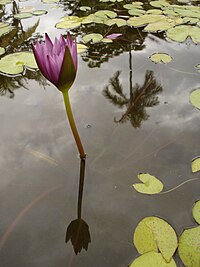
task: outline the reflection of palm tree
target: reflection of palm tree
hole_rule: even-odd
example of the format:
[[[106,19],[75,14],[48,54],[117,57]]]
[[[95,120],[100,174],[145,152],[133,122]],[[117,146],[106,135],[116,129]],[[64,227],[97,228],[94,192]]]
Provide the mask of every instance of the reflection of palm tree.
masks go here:
[[[118,70],[114,75],[114,77],[110,78],[109,85],[107,85],[103,91],[104,96],[112,103],[120,108],[126,106],[126,110],[119,120],[114,119],[116,123],[117,122],[123,123],[129,120],[134,128],[139,128],[143,120],[148,120],[149,116],[146,111],[146,107],[152,107],[159,104],[159,101],[157,95],[163,91],[161,85],[157,84],[155,77],[154,79],[153,71],[147,71],[146,73],[144,82],[142,86],[136,84],[134,87],[130,86],[130,95],[129,99],[123,92],[123,89],[120,83],[119,78],[120,73]],[[115,93],[113,94],[110,90],[110,85]],[[130,78],[130,84],[133,82]],[[129,77],[132,78],[132,76]]]

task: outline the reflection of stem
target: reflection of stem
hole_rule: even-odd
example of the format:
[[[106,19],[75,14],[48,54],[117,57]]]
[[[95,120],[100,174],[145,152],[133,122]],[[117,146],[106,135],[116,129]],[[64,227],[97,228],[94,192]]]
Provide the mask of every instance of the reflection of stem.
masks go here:
[[[132,59],[131,48],[130,46],[129,55],[129,73],[130,77],[129,75],[130,90],[130,98],[132,101],[133,96],[133,92],[132,79]]]
[[[84,151],[83,146],[80,139],[76,126],[72,112],[70,103],[68,93],[68,91],[63,91],[63,94],[65,105],[68,118],[71,128],[72,132],[74,137],[80,154],[80,158],[82,159],[86,157],[86,155]]]
[[[80,171],[79,186],[78,200],[77,213],[78,219],[81,219],[82,202],[83,194],[84,181],[85,175],[85,159],[83,158],[81,158],[80,165]]]

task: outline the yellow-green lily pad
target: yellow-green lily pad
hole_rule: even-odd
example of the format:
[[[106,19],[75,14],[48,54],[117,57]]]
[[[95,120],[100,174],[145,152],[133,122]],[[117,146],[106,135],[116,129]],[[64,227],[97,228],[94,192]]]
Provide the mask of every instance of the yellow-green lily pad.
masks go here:
[[[196,201],[192,209],[192,213],[195,220],[199,225],[200,223],[200,200]]]
[[[61,0],[42,0],[43,3],[51,4],[52,3],[57,3]]]
[[[193,42],[197,44],[200,43],[200,28],[195,26],[187,25],[180,25],[178,26],[177,26],[168,30],[167,30],[166,34],[168,38],[174,41],[180,42],[184,42],[189,36],[191,38]]]
[[[95,43],[100,42],[103,38],[103,36],[101,34],[97,33],[91,33],[93,34],[88,34],[84,36],[83,37],[83,41],[86,43],[90,42]]]
[[[19,19],[24,19],[29,18],[33,16],[33,14],[29,12],[24,12],[20,13],[16,14],[15,13],[14,18]]]
[[[36,10],[31,13],[36,16],[39,16],[49,13],[45,10]]]
[[[81,6],[80,9],[82,11],[87,11],[91,10],[91,7],[87,6]]]
[[[0,56],[4,54],[5,53],[5,49],[2,47],[0,47]]]
[[[60,22],[58,22],[55,26],[56,28],[61,29],[73,29],[80,26],[82,21],[82,18],[80,18],[77,16],[69,16],[61,18]]]
[[[183,232],[180,237],[179,241],[178,250],[179,255],[185,266],[190,267],[199,267],[200,265],[200,226],[197,227],[185,230]]]
[[[146,14],[138,17],[132,17],[127,21],[130,26],[138,27],[145,26],[147,24],[159,21],[166,18],[164,17],[166,16],[162,15]]]
[[[14,29],[14,27],[3,23],[1,23],[0,30],[0,37],[8,33]]]
[[[200,89],[195,89],[197,90],[192,91],[190,95],[190,101],[192,105],[199,109],[200,109]]]
[[[0,72],[7,74],[14,75],[20,74],[23,73],[23,72],[26,67],[32,69],[36,69],[38,68],[36,63],[35,60],[33,53],[29,52],[19,52],[11,54],[10,54],[4,57],[0,60]]]
[[[126,20],[118,18],[114,18],[116,19],[111,19],[107,20],[105,24],[109,26],[115,25],[115,24],[119,27],[125,26],[126,24]]]
[[[166,262],[164,258],[163,258],[161,253],[157,253],[157,252],[152,251],[147,253],[146,253],[135,259],[129,267],[177,267],[177,266],[174,260],[172,258],[171,261],[168,263]]]
[[[156,1],[151,1],[150,4],[151,6],[156,7],[162,7],[160,8],[164,7],[169,6],[169,3],[167,1],[163,0],[160,0]]]
[[[160,218],[156,217],[147,217],[140,221],[136,228],[134,233],[133,242],[139,253],[142,254],[152,251],[156,252],[160,251],[164,259],[169,263],[177,247],[178,243],[176,234],[174,230],[167,222]]]
[[[0,0],[0,5],[5,5],[12,2],[10,1],[12,0]]]
[[[77,43],[77,52],[80,54],[85,52],[88,48],[86,45]]]
[[[107,19],[108,18],[115,18],[117,15],[117,13],[113,11],[107,10],[100,10],[94,13],[94,15],[98,17]]]
[[[164,64],[168,63],[172,61],[172,57],[169,55],[165,53],[155,53],[151,55],[150,58],[154,63],[164,63]]]
[[[147,173],[142,173],[144,174],[139,174],[138,177],[139,180],[143,182],[141,183],[139,183],[133,184],[134,189],[139,192],[145,194],[156,194],[160,193],[163,189],[163,184],[160,180],[153,176]]]
[[[131,8],[133,9],[129,9],[128,12],[130,15],[135,16],[140,16],[145,14],[147,12],[145,10],[138,8]]]
[[[192,162],[192,171],[193,173],[196,172],[200,171],[200,157],[195,158]]]

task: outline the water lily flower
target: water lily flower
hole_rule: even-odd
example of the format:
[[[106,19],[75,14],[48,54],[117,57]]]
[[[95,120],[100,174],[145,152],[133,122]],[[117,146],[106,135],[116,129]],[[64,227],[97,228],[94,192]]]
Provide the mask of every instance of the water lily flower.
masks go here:
[[[71,108],[69,99],[68,92],[74,82],[76,76],[77,70],[77,51],[76,40],[71,38],[69,31],[66,39],[61,35],[59,39],[55,38],[55,42],[53,44],[47,33],[45,36],[45,42],[39,43],[37,41],[35,47],[32,43],[32,48],[38,67],[43,75],[47,79],[57,87],[63,94],[66,110],[69,121],[81,158],[85,158],[86,156],[76,127]]]
[[[76,40],[72,40],[69,32],[66,39],[61,35],[59,39],[55,38],[54,45],[48,35],[49,34],[45,34],[45,42],[42,43],[36,42],[36,46],[32,45],[33,52],[37,63],[40,70],[45,77],[47,79],[57,87],[61,91],[65,90],[69,90],[73,83],[75,79],[77,71],[77,51]]]

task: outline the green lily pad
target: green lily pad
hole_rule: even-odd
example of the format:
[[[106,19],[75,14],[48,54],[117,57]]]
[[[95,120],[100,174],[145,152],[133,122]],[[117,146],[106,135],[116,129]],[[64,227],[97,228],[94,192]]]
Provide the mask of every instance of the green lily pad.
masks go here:
[[[160,1],[152,1],[150,2],[151,6],[156,7],[162,8],[163,7],[169,6],[169,3],[167,1],[163,0],[158,0]]]
[[[199,225],[200,223],[200,200],[199,200],[196,202],[195,203],[192,209],[192,213],[195,220]]]
[[[86,43],[91,42],[95,43],[100,42],[103,38],[103,36],[101,34],[97,33],[91,33],[93,34],[88,34],[84,36],[83,37],[83,41]]]
[[[94,13],[94,15],[98,17],[106,19],[109,18],[115,18],[117,15],[117,13],[109,10],[100,10]]]
[[[3,35],[7,34],[14,29],[14,27],[3,23],[4,24],[0,24],[5,26],[1,26],[0,29],[0,37]]]
[[[36,10],[31,13],[36,16],[39,16],[49,13],[45,10]]]
[[[112,3],[117,2],[121,2],[125,0],[98,0],[101,2],[114,2]]]
[[[199,267],[200,265],[200,226],[197,227],[185,230],[184,231],[181,235],[179,241],[178,252],[181,259],[185,265],[185,266],[190,267]]]
[[[0,72],[7,74],[14,75],[23,73],[24,69],[25,68],[36,69],[38,68],[36,63],[35,60],[33,53],[29,52],[20,52],[16,53],[10,54],[4,57],[0,60]]]
[[[163,11],[158,9],[151,9],[147,11],[146,10],[146,14],[154,14],[159,15],[163,13]]]
[[[58,22],[55,26],[56,28],[61,29],[73,29],[80,26],[82,21],[82,18],[80,18],[76,16],[69,16],[61,18],[60,22]]]
[[[195,44],[200,43],[200,28],[195,26],[187,25],[179,25],[181,26],[177,26],[168,30],[167,30],[166,34],[168,38],[174,41],[180,42],[184,42],[189,36]]]
[[[133,2],[130,4],[126,4],[122,6],[126,9],[140,8],[144,8],[142,7],[143,3],[141,2]]]
[[[0,56],[4,54],[5,53],[5,49],[2,47],[0,47]]]
[[[152,251],[147,253],[146,253],[135,259],[129,267],[177,267],[177,266],[174,260],[172,258],[171,261],[168,263],[166,262],[164,258],[163,258],[161,253],[157,253],[157,252]]]
[[[191,104],[197,108],[198,109],[200,109],[200,89],[195,89],[197,90],[192,91],[190,95],[190,100]]]
[[[0,5],[5,5],[12,2],[10,1],[12,0],[0,0]]]
[[[111,39],[107,38],[103,38],[101,41],[101,42],[108,43],[112,43],[113,41]]]
[[[147,173],[143,173],[138,175],[139,180],[143,182],[144,183],[139,183],[133,184],[134,189],[139,192],[145,194],[155,194],[160,193],[163,189],[163,185],[161,181],[160,181],[155,177]]]
[[[88,48],[86,45],[77,43],[77,52],[80,54],[85,52]]]
[[[166,17],[158,21],[151,23],[148,24],[144,29],[144,31],[151,32],[155,32],[159,31],[159,32],[167,30],[173,27],[177,24],[179,24],[183,22],[183,20],[181,18],[177,20],[170,19]]]
[[[81,6],[80,9],[82,11],[87,11],[91,10],[91,7],[87,6]]]
[[[20,13],[16,14],[15,13],[14,18],[19,19],[24,19],[29,18],[33,16],[33,14],[28,12],[24,12]]]
[[[126,25],[126,20],[118,18],[114,18],[116,19],[110,19],[106,21],[106,25],[111,26],[116,24],[118,27],[121,27]]]
[[[165,53],[155,53],[151,55],[150,58],[154,63],[164,63],[164,64],[168,63],[172,61],[172,57]]]
[[[135,246],[140,254],[143,254],[147,252],[153,251],[157,252],[160,251],[164,259],[169,263],[177,247],[177,237],[175,232],[173,228],[165,221],[164,220],[157,217],[147,217],[140,221],[135,230],[134,235],[133,241]]]
[[[130,15],[135,16],[140,16],[145,14],[147,12],[145,10],[137,8],[131,8],[133,9],[129,9],[128,12]]]
[[[193,173],[196,172],[200,171],[200,157],[197,158],[192,161],[192,171]]]
[[[144,15],[143,15],[139,17],[134,17],[130,18],[127,22],[130,26],[138,27],[145,26],[147,24],[159,21],[166,18],[164,15],[158,15],[150,14],[146,14]]]

